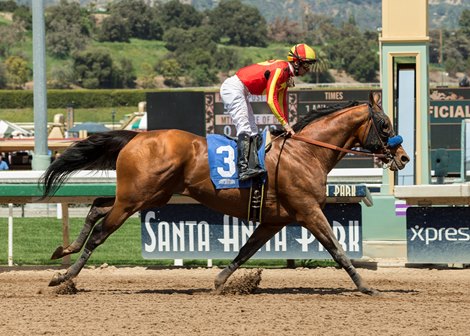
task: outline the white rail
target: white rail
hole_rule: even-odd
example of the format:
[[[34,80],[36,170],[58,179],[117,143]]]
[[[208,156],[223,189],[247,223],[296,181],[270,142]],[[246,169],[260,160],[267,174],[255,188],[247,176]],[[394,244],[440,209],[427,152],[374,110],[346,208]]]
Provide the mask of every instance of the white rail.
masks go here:
[[[343,168],[338,168],[332,170],[328,175],[328,182],[333,183],[382,183],[383,169],[379,168],[353,168],[349,169]],[[71,183],[112,183],[116,181],[116,172],[113,170],[103,170],[99,171],[83,170],[73,174],[68,181]],[[21,183],[36,183],[44,172],[45,171],[23,170],[16,171],[12,170],[5,171],[0,171],[0,184]]]

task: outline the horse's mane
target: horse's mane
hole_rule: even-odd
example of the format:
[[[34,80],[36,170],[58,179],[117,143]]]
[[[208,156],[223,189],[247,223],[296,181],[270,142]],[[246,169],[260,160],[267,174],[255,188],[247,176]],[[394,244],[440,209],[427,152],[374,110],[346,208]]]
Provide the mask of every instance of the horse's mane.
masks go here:
[[[302,118],[302,119],[292,126],[292,129],[296,132],[301,130],[313,121],[330,114],[338,111],[344,109],[355,106],[359,104],[357,101],[351,101],[346,103],[340,104],[335,104],[335,105],[317,109],[313,110]]]

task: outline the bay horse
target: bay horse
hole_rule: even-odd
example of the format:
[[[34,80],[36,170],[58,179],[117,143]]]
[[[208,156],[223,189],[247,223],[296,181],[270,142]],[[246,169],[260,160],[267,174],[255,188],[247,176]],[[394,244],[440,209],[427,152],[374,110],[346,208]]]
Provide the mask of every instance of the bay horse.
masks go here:
[[[54,275],[49,285],[54,286],[77,276],[96,247],[100,245],[135,212],[153,207],[163,207],[174,194],[190,196],[202,204],[219,212],[246,219],[249,189],[228,189],[216,190],[210,178],[209,172],[207,143],[205,138],[182,130],[170,129],[142,132],[119,130],[94,134],[73,144],[57,159],[52,163],[40,178],[44,198],[52,195],[71,174],[81,169],[98,170],[116,170],[116,196],[109,198],[97,198],[92,204],[80,234],[74,242],[65,247],[59,246],[50,258],[56,259],[79,251],[85,246],[81,255],[65,272]],[[402,169],[410,159],[400,144],[390,146],[389,139],[396,137],[391,122],[371,94],[368,104],[352,104],[347,107],[314,111],[292,127],[297,134],[292,137],[280,137],[273,140],[271,148],[266,155],[265,164],[268,174],[265,190],[262,221],[231,263],[215,277],[215,290],[220,293],[231,274],[252,256],[271,238],[289,223],[296,222],[308,229],[328,251],[336,262],[348,273],[360,292],[373,295],[379,292],[369,287],[356,270],[335,237],[331,227],[322,211],[326,198],[327,175],[350,148],[359,146],[377,155],[392,170]]]

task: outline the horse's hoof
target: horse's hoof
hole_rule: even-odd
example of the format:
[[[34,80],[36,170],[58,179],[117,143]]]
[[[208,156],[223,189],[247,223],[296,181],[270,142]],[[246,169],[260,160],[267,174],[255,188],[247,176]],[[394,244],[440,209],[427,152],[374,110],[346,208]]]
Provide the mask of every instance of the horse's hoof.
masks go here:
[[[379,297],[383,295],[384,294],[379,291],[375,289],[371,289],[370,292],[369,296],[370,295],[375,297]]]
[[[64,256],[64,250],[63,246],[59,246],[54,252],[51,257],[51,260],[53,260],[61,258]]]
[[[375,289],[371,288],[362,288],[359,290],[363,293],[368,295],[378,297],[376,296],[381,296],[382,294],[381,292]]]
[[[215,288],[213,292],[213,293],[219,295],[217,294],[222,294],[224,286],[223,284],[215,284]]]
[[[61,284],[63,282],[64,278],[62,274],[58,273],[54,275],[54,276],[51,280],[49,284],[49,286],[57,286]]]

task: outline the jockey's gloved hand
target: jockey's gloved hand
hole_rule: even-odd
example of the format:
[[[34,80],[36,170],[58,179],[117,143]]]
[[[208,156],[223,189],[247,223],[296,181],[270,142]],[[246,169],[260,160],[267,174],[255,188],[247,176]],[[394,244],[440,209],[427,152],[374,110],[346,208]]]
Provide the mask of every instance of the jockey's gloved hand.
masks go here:
[[[290,137],[291,136],[295,134],[294,130],[291,128],[289,124],[285,124],[284,127],[286,131],[286,135]]]

